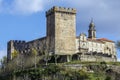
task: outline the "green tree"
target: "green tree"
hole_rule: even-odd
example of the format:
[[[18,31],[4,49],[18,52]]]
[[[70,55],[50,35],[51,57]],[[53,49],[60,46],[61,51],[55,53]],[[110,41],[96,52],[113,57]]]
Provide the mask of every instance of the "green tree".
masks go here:
[[[57,60],[59,57],[59,55],[54,54],[55,62],[56,66],[57,64]]]
[[[47,66],[49,60],[50,60],[53,52],[50,52],[50,48],[52,47],[50,47],[48,39],[46,40],[44,40],[41,45],[41,50],[44,54],[44,60]]]
[[[1,67],[4,71],[7,64],[7,57],[5,55],[2,60],[1,58]]]
[[[119,49],[120,51],[120,40],[116,42],[116,46],[118,50]]]
[[[34,56],[34,58],[35,68],[37,67],[36,64],[37,66],[36,58],[37,54],[37,50],[34,48],[32,48],[32,53]]]
[[[12,54],[12,59],[17,57],[18,56],[18,52],[19,51],[15,50],[14,51]]]
[[[107,76],[105,80],[112,80],[110,76]]]
[[[48,54],[50,53],[45,53],[44,58],[44,62],[45,60],[46,65],[48,65],[48,61],[51,59],[51,55]]]

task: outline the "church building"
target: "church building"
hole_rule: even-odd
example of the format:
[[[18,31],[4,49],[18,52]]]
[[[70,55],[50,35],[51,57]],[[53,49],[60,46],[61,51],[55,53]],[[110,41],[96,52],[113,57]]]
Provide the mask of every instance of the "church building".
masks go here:
[[[93,19],[90,23],[88,33],[88,38],[85,33],[81,33],[76,39],[76,53],[81,54],[81,60],[86,61],[116,61],[116,53],[115,42],[111,40],[109,40],[105,38],[96,38],[96,33],[95,24],[93,23]]]

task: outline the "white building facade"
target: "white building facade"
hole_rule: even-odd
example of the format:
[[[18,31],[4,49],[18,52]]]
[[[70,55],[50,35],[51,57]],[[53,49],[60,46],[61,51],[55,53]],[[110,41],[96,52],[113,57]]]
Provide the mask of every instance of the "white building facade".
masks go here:
[[[95,26],[93,22],[92,20],[89,26],[88,34],[88,38],[86,35],[87,34],[81,33],[76,39],[76,53],[80,54],[81,56],[81,58],[80,59],[84,61],[110,61],[114,62],[117,61],[116,55],[116,51],[115,42],[111,40],[109,40],[105,38],[98,38],[97,40],[96,35],[96,31]]]

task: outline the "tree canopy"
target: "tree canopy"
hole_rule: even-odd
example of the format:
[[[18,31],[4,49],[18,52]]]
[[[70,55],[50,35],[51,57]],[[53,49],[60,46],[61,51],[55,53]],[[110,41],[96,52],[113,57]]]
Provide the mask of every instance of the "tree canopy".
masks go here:
[[[120,49],[120,40],[116,42],[116,46],[119,51]]]

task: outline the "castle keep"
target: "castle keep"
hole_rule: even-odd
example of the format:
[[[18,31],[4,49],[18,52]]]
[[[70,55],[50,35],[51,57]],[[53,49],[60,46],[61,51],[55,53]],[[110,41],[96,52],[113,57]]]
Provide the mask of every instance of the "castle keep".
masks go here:
[[[96,30],[93,21],[90,22],[88,33],[88,39],[86,35],[87,34],[82,33],[78,36],[76,38],[76,9],[70,8],[58,7],[54,7],[52,8],[46,12],[47,25],[46,29],[47,29],[46,37],[41,38],[31,41],[28,42],[19,40],[11,40],[8,42],[8,46],[7,55],[8,60],[11,60],[12,58],[12,53],[16,50],[23,54],[28,54],[30,53],[32,48],[36,49],[37,51],[37,53],[41,54],[44,50],[45,52],[51,55],[56,55],[63,56],[67,59],[64,61],[70,61],[70,59],[74,60],[91,61],[114,61],[114,63],[117,59],[116,58],[116,52],[115,45],[114,41],[109,40],[105,38],[101,38],[97,39],[96,36]]]
[[[76,11],[75,9],[67,8],[57,7],[53,7],[53,8],[46,12],[47,24],[47,39],[50,41],[48,42],[53,44],[50,44],[50,47],[54,46],[53,47],[53,52],[56,54],[60,54],[58,55],[65,54],[71,54],[75,53],[76,48],[75,47],[76,43],[75,45],[76,34],[75,36],[76,30],[75,31],[76,24],[75,26],[76,18]]]

